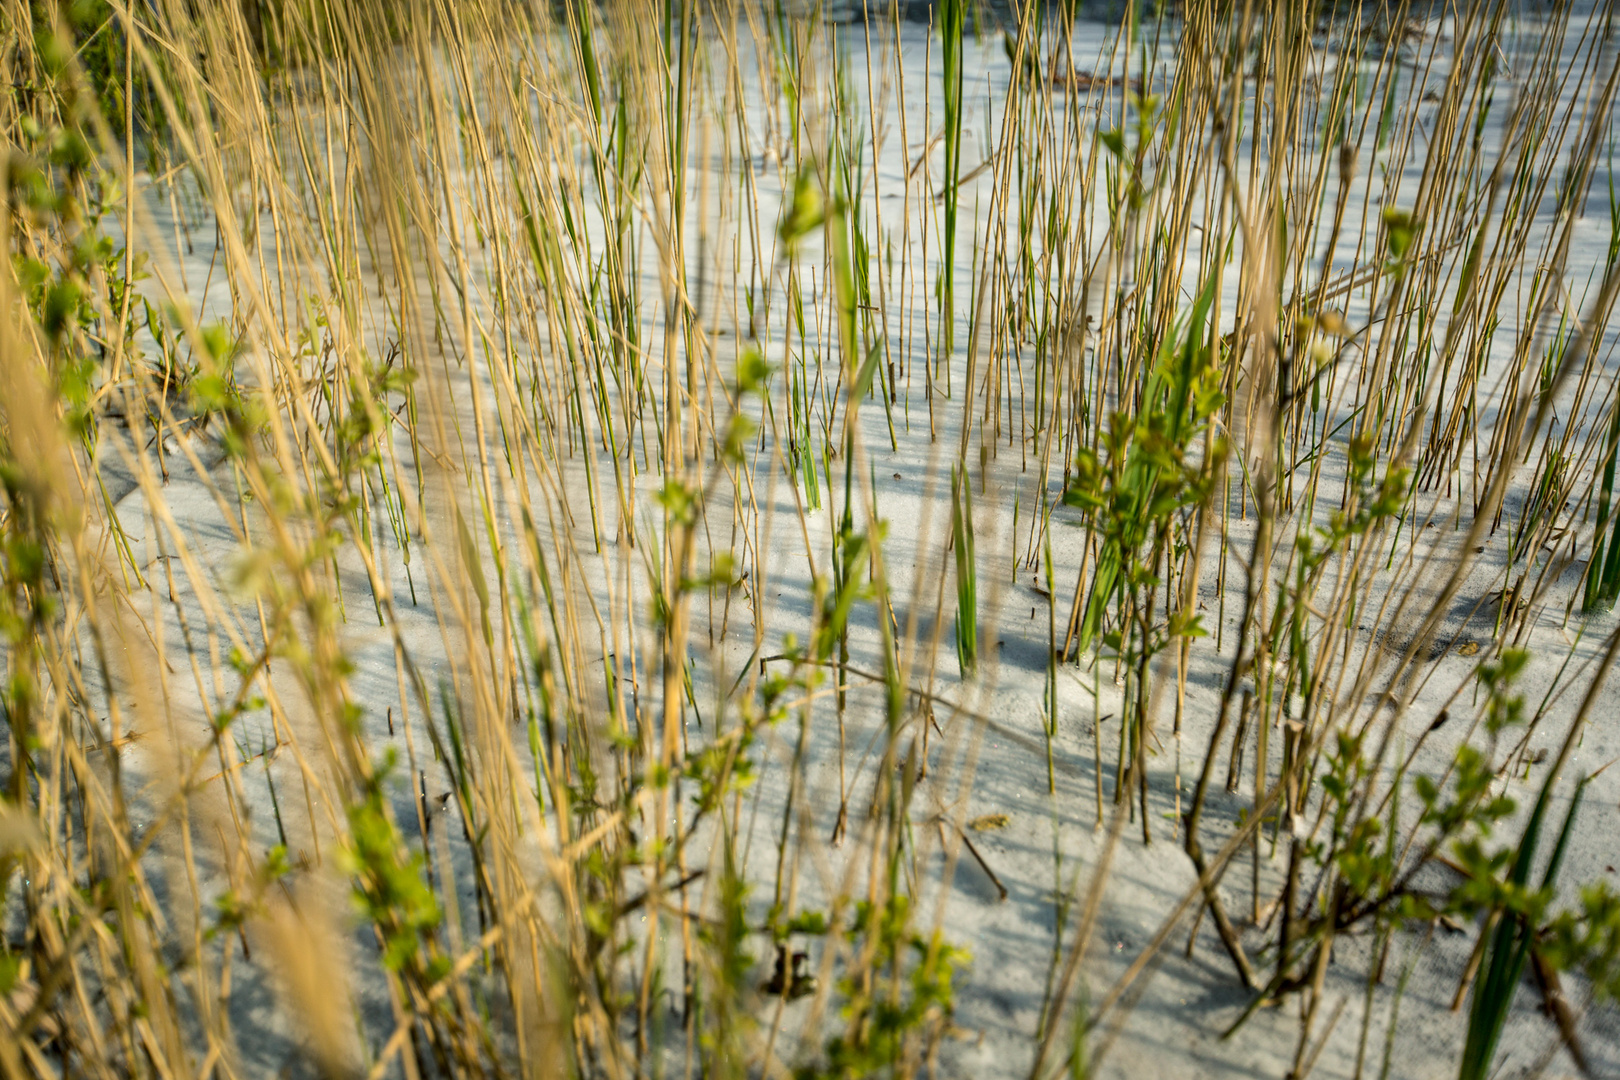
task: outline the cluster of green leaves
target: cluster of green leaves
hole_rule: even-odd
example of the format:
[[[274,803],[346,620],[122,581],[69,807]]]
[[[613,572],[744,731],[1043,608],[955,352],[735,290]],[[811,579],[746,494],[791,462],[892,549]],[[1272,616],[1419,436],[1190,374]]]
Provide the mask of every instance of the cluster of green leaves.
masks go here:
[[[12,764],[9,789],[20,803],[26,790],[31,756],[40,744],[35,728],[39,701],[34,662],[36,646],[60,608],[52,583],[50,556],[49,492],[44,490],[38,478],[18,467],[8,453],[0,459],[0,487],[4,494],[3,512],[0,516],[0,633],[10,659],[9,676],[0,692],[0,711],[22,756]]]
[[[223,892],[214,900],[215,914],[214,922],[207,932],[209,938],[240,931],[250,920],[264,911],[265,894],[292,871],[285,846],[278,844],[267,852],[265,859],[255,869],[245,891],[232,887]]]
[[[790,259],[796,256],[805,237],[824,223],[826,214],[825,202],[819,183],[811,171],[802,169],[796,176],[793,194],[786,210],[778,225],[778,234],[783,246],[784,258]]]
[[[1384,234],[1386,251],[1389,255],[1384,269],[1398,280],[1403,276],[1408,268],[1409,258],[1414,249],[1418,233],[1418,223],[1411,213],[1389,205],[1383,210],[1382,218],[1385,229]]]
[[[1421,805],[1419,824],[1428,833],[1415,858],[1405,860],[1396,825],[1400,803],[1396,799],[1387,819],[1363,812],[1371,767],[1364,754],[1365,733],[1341,729],[1318,777],[1331,829],[1306,846],[1306,855],[1319,864],[1331,862],[1340,879],[1336,921],[1340,930],[1370,916],[1390,923],[1432,919],[1440,915],[1469,915],[1509,901],[1528,911],[1533,905],[1501,882],[1502,871],[1513,860],[1514,850],[1487,851],[1486,843],[1497,825],[1516,811],[1515,800],[1496,790],[1497,778],[1490,753],[1466,743],[1455,752],[1447,788],[1423,773],[1412,777],[1411,786]],[[1522,696],[1511,692],[1528,659],[1523,651],[1505,650],[1497,660],[1481,665],[1479,677],[1485,696],[1483,721],[1492,740],[1506,727],[1521,722]],[[1448,846],[1469,875],[1444,896],[1427,894],[1410,887],[1416,870]]]
[[[851,954],[865,961],[838,982],[844,999],[843,1014],[848,1022],[845,1032],[827,1042],[825,1061],[803,1067],[795,1074],[803,1080],[815,1078],[862,1078],[901,1074],[903,1065],[915,1065],[929,1041],[944,1035],[954,1011],[953,976],[971,958],[966,950],[947,943],[939,929],[925,935],[913,928],[909,900],[904,894],[894,894],[883,904],[860,903],[846,935]]]
[[[123,20],[109,0],[28,0],[31,32],[45,85],[24,87],[25,92],[60,90],[61,84],[69,81],[69,66],[76,66],[88,90],[90,99],[83,104],[95,107],[115,130],[122,130],[125,116],[132,112],[138,125],[154,137],[167,134],[166,115],[155,93],[147,70],[139,61],[129,67]]]
[[[1427,775],[1414,776],[1411,786],[1421,805],[1419,827],[1425,834],[1416,856],[1406,858],[1397,833],[1398,799],[1387,821],[1361,813],[1370,766],[1363,753],[1363,735],[1341,730],[1319,776],[1330,824],[1327,840],[1308,843],[1306,853],[1320,864],[1330,859],[1339,879],[1331,917],[1340,931],[1369,916],[1387,926],[1446,917],[1476,918],[1487,935],[1480,971],[1474,986],[1468,1033],[1459,1075],[1464,1080],[1488,1076],[1524,965],[1533,952],[1550,970],[1582,970],[1598,993],[1620,999],[1620,897],[1604,882],[1583,889],[1576,907],[1556,912],[1556,879],[1574,827],[1585,782],[1578,783],[1551,856],[1537,883],[1530,878],[1558,774],[1549,773],[1524,832],[1515,844],[1493,845],[1490,838],[1517,809],[1515,799],[1499,789],[1499,774],[1490,752],[1503,732],[1524,722],[1524,700],[1513,688],[1529,664],[1528,652],[1509,649],[1479,668],[1478,679],[1484,694],[1480,720],[1488,739],[1488,750],[1464,743],[1454,755],[1446,788]],[[1448,847],[1461,873],[1458,882],[1442,894],[1425,893],[1413,885],[1417,871]],[[1325,921],[1301,938],[1306,945],[1326,927]]]
[[[1380,882],[1387,882],[1392,876],[1391,844],[1377,844],[1384,827],[1376,818],[1355,819],[1359,789],[1370,771],[1362,750],[1364,734],[1354,734],[1346,728],[1336,732],[1335,746],[1328,754],[1325,771],[1319,776],[1331,827],[1327,832],[1328,837],[1344,837],[1342,846],[1335,856],[1335,867],[1354,896],[1366,896],[1374,892]],[[1306,855],[1320,863],[1327,849],[1327,841],[1313,840],[1306,845]]]
[[[1374,527],[1399,516],[1411,487],[1411,471],[1403,465],[1393,464],[1375,481],[1376,457],[1376,437],[1359,435],[1351,438],[1347,446],[1347,483],[1354,495],[1347,509],[1333,510],[1326,525],[1318,527],[1314,535],[1303,532],[1297,542],[1300,554],[1299,564],[1307,574],[1321,568],[1349,540],[1364,536]]]
[[[382,462],[381,441],[386,435],[391,412],[390,397],[405,394],[416,380],[418,372],[410,366],[399,362],[399,354],[393,351],[382,363],[367,355],[357,377],[347,380],[348,406],[343,412],[340,423],[333,425],[330,433],[339,469],[345,475],[375,467]],[[320,388],[330,408],[334,391],[332,383],[323,381]]]
[[[222,708],[216,711],[212,719],[212,725],[217,735],[223,735],[242,717],[265,707],[267,701],[260,695],[249,692],[261,665],[269,655],[269,649],[255,663],[244,656],[240,649],[233,647],[227,661],[241,680],[241,691]]]
[[[1132,216],[1143,209],[1157,181],[1145,168],[1146,157],[1156,137],[1163,134],[1165,146],[1173,146],[1179,115],[1174,109],[1165,115],[1161,98],[1155,94],[1142,95],[1134,91],[1127,91],[1127,100],[1136,120],[1130,129],[1116,127],[1098,133],[1098,139],[1112,158],[1108,173],[1111,215],[1117,219],[1122,212]]]
[[[101,230],[99,222],[124,199],[119,179],[99,168],[85,136],[73,126],[45,126],[29,115],[19,119],[17,136],[24,153],[13,158],[7,173],[9,207],[13,217],[11,264],[22,298],[43,335],[50,354],[55,393],[71,430],[86,439],[93,437],[96,422],[89,404],[100,380],[108,342],[117,336],[129,352],[146,305],[135,306],[128,291],[146,275],[144,254],[126,261],[126,252]],[[115,329],[121,312],[124,323],[121,333]]]
[[[344,851],[345,868],[353,880],[352,894],[356,909],[377,928],[382,947],[382,961],[389,970],[413,975],[419,986],[429,986],[449,971],[449,961],[439,950],[434,935],[443,915],[430,884],[424,879],[421,855],[409,852],[386,806],[386,784],[395,764],[392,748],[366,779],[358,797],[346,809],[350,836]]]
[[[721,800],[728,795],[747,790],[757,779],[757,766],[748,753],[754,743],[755,736],[751,726],[745,726],[731,742],[710,744],[687,754],[683,767],[683,774],[697,789],[692,798],[697,816],[710,813],[719,807]]]
[[[1557,913],[1542,929],[1537,948],[1560,970],[1579,969],[1587,976],[1596,992],[1612,1001],[1620,1001],[1620,894],[1605,882],[1598,882],[1580,889],[1577,907]]]
[[[268,418],[256,392],[241,385],[236,372],[236,361],[241,353],[242,343],[223,322],[215,322],[198,327],[196,338],[202,348],[193,350],[194,362],[185,380],[188,407],[204,429],[218,423],[221,446],[227,457],[240,462],[248,457],[253,440],[264,432]]]
[[[36,18],[36,81],[11,88],[22,108],[6,135],[12,150],[4,169],[9,264],[25,311],[38,329],[49,383],[50,403],[66,421],[67,430],[87,440],[95,433],[91,406],[109,333],[100,324],[107,309],[105,287],[124,290],[123,256],[97,228],[105,206],[121,197],[116,183],[98,169],[95,154],[81,128],[86,114],[69,73],[71,43]],[[40,666],[51,624],[61,613],[55,555],[57,501],[52,478],[41,466],[41,447],[12,445],[19,428],[9,422],[0,439],[0,649],[7,657],[7,676],[0,690],[0,711],[17,751],[4,786],[19,810],[28,808],[43,717]],[[9,851],[0,860],[0,895],[8,889],[16,861]],[[6,361],[24,371],[32,361],[18,355]]]
[[[1457,837],[1456,854],[1474,873],[1474,878],[1461,884],[1454,900],[1465,909],[1476,906],[1476,899],[1489,903],[1489,897],[1473,897],[1470,891],[1488,887],[1507,860],[1503,853],[1485,854],[1482,841],[1490,836],[1494,824],[1515,812],[1517,803],[1505,793],[1492,794],[1497,775],[1489,753],[1469,743],[1457,749],[1452,766],[1452,790],[1448,799],[1431,777],[1420,774],[1413,778],[1413,789],[1423,804],[1422,823],[1436,829],[1441,837]],[[1483,722],[1493,747],[1497,736],[1506,728],[1523,722],[1523,698],[1510,690],[1528,663],[1527,651],[1506,649],[1493,661],[1480,665],[1478,679],[1486,694]],[[1467,825],[1476,826],[1470,834],[1464,835]]]
[[[1209,499],[1228,451],[1225,440],[1211,436],[1202,455],[1192,453],[1196,438],[1224,402],[1224,374],[1208,341],[1208,320],[1219,278],[1212,274],[1183,329],[1166,336],[1142,388],[1137,413],[1114,412],[1101,439],[1102,454],[1083,446],[1063,496],[1065,504],[1078,508],[1100,541],[1097,569],[1079,633],[1081,652],[1101,630],[1109,603],[1128,589],[1151,589],[1159,583],[1158,565],[1180,516]],[[1119,652],[1128,645],[1122,630],[1113,630],[1103,640]],[[1183,636],[1203,633],[1194,619],[1174,629]],[[1144,641],[1140,644],[1150,652],[1160,645]]]

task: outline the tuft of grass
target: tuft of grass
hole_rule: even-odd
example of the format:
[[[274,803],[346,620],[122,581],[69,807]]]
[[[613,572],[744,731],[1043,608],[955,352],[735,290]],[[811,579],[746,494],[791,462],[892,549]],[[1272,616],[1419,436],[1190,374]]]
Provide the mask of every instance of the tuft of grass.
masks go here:
[[[952,550],[954,555],[957,596],[955,637],[959,669],[963,678],[970,678],[976,673],[979,659],[978,632],[978,588],[977,561],[974,548],[973,513],[971,483],[964,468],[954,467],[952,474]]]
[[[1458,1073],[1460,1080],[1481,1080],[1491,1073],[1504,1027],[1546,909],[1576,821],[1580,803],[1589,778],[1577,782],[1551,857],[1544,871],[1539,889],[1530,889],[1529,881],[1552,790],[1558,778],[1554,769],[1548,775],[1516,850],[1501,892],[1499,906],[1491,911],[1490,920],[1494,925],[1474,987],[1466,1038]]]

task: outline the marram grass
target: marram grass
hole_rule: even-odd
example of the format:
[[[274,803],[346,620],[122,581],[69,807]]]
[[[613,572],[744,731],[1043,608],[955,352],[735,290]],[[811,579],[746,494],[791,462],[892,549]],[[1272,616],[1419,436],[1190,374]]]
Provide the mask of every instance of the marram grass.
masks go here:
[[[4,0],[0,7],[8,272],[0,273],[0,712],[0,1068],[9,1076],[1053,1076],[1192,1069],[1179,1035],[1266,1055],[1288,1076],[1399,1074],[1403,1059],[1465,1078],[1560,1060],[1591,1076],[1612,1065],[1620,899],[1594,855],[1620,645],[1613,304],[1620,287],[1610,149],[1619,65],[1612,4],[1136,4],[1107,24],[1068,4],[904,4],[451,0]],[[1213,979],[1226,1004],[1200,1012],[1164,983]],[[1398,1020],[1427,1007],[1438,1037],[1415,1049]],[[986,985],[1025,993],[1004,1015]],[[1563,813],[1550,861],[1537,839]]]

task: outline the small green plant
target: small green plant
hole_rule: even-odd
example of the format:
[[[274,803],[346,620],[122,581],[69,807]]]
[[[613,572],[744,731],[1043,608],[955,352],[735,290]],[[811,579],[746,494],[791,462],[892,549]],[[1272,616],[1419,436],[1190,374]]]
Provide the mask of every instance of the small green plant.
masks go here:
[[[954,1010],[953,976],[970,958],[967,952],[946,942],[939,931],[923,935],[912,927],[911,905],[905,895],[893,895],[881,906],[862,901],[846,934],[849,949],[860,961],[859,973],[840,980],[845,1031],[827,1042],[824,1062],[806,1066],[795,1073],[802,1080],[852,1080],[866,1077],[911,1075],[929,1056],[948,1030]]]
[[[1517,848],[1505,881],[1499,882],[1475,863],[1469,891],[1476,895],[1482,885],[1489,884],[1496,893],[1488,909],[1494,927],[1474,989],[1465,1044],[1459,1070],[1459,1080],[1482,1080],[1490,1074],[1505,1023],[1546,907],[1552,899],[1554,885],[1577,815],[1586,782],[1578,783],[1539,889],[1529,888],[1529,879],[1556,774],[1556,770],[1550,772]]]
[[[351,841],[345,860],[354,881],[354,901],[359,911],[379,929],[385,967],[411,977],[424,991],[448,971],[449,962],[439,949],[435,935],[442,919],[441,909],[422,873],[422,860],[409,853],[385,805],[385,789],[395,762],[386,759],[375,771],[360,798],[348,808]]]
[[[1179,607],[1159,613],[1155,604],[1168,572],[1167,561],[1177,552],[1189,552],[1190,516],[1209,500],[1224,464],[1226,446],[1209,425],[1222,402],[1221,377],[1209,339],[1208,317],[1216,286],[1213,277],[1200,294],[1186,324],[1161,342],[1142,386],[1139,413],[1114,412],[1101,454],[1083,447],[1064,493],[1064,502],[1081,510],[1100,543],[1090,590],[1077,617],[1082,652],[1097,640],[1113,652],[1130,680],[1121,722],[1120,762],[1116,775],[1116,802],[1127,798],[1127,773],[1140,792],[1143,836],[1149,836],[1146,770],[1152,658],[1175,643],[1204,634],[1197,612]],[[1110,611],[1118,611],[1113,627],[1104,626]],[[1200,453],[1194,444],[1201,435],[1205,441]]]
[[[1585,576],[1582,608],[1587,612],[1607,611],[1620,595],[1620,505],[1615,504],[1614,495],[1617,462],[1620,458],[1620,401],[1612,407],[1612,414],[1606,437],[1592,550]]]

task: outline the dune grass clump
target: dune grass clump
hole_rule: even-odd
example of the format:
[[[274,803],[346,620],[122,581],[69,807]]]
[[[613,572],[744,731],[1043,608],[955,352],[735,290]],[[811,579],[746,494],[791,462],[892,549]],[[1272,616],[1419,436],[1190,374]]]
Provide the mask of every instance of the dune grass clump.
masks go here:
[[[1123,1054],[1180,1069],[1162,1024],[1261,1048],[1292,1076],[1391,1074],[1402,1017],[1429,1006],[1439,1031],[1421,1065],[1480,1078],[1538,1048],[1594,1075],[1620,997],[1620,897],[1595,854],[1620,594],[1612,4],[1137,4],[1101,24],[1074,5],[0,0],[7,271],[0,274],[0,1066],[8,1076],[1105,1076]],[[1224,1005],[1133,1028],[1134,1009],[1170,977],[1220,979]],[[1444,983],[1455,1013],[1407,998],[1409,979]],[[1023,1004],[1001,1009],[979,985],[1016,985]],[[1125,894],[1145,931],[1109,929]]]

